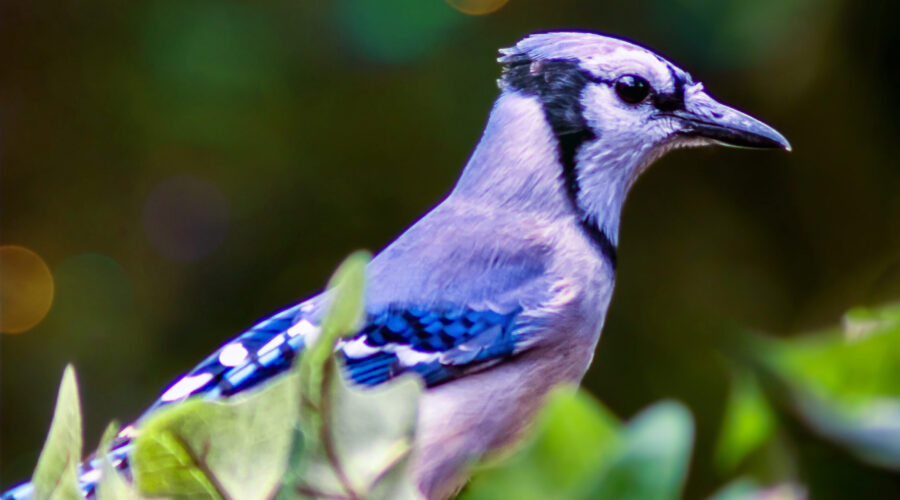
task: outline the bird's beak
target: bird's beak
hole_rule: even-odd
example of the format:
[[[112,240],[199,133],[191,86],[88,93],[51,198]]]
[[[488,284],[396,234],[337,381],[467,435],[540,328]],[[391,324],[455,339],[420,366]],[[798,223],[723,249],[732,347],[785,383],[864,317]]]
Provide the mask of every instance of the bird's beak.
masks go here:
[[[783,149],[791,152],[791,145],[783,135],[768,125],[748,115],[715,100],[704,91],[701,83],[685,89],[684,109],[665,113],[678,119],[681,128],[678,133],[683,136],[704,138],[726,146],[748,148]]]

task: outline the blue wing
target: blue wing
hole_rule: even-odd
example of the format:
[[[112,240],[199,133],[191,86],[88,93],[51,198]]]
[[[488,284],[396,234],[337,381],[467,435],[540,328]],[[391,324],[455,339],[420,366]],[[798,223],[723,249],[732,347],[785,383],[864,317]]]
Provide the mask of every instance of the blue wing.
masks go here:
[[[368,317],[364,328],[354,338],[340,342],[339,349],[343,356],[347,373],[354,382],[364,385],[376,385],[404,372],[415,372],[422,376],[429,387],[454,379],[473,367],[513,355],[525,342],[516,333],[516,319],[521,311],[520,307],[508,312],[479,310],[453,305],[423,307],[394,305],[377,314]]]
[[[505,311],[479,309],[451,304],[434,304],[426,306],[392,304],[378,312],[368,314],[356,335],[341,340],[336,348],[344,363],[345,373],[357,384],[369,386],[380,384],[402,373],[411,372],[421,375],[428,386],[444,383],[485,364],[501,360],[518,352],[528,345],[527,335],[517,322],[521,312],[521,307]],[[278,313],[256,325],[224,346],[168,388],[154,407],[200,394],[210,397],[229,396],[248,389],[287,370],[298,353],[318,335],[319,329],[313,307],[307,302]]]

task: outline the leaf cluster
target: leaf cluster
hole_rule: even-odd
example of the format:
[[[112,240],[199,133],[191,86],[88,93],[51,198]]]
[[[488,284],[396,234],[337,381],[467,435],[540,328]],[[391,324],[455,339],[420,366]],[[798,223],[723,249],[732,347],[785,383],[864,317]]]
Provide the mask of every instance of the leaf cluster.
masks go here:
[[[362,318],[367,253],[348,257],[329,284],[330,309],[318,340],[308,347],[292,371],[257,390],[222,401],[194,399],[162,408],[139,422],[130,457],[131,477],[126,479],[111,464],[107,454],[118,430],[112,423],[100,443],[96,460],[103,475],[95,491],[98,499],[194,498],[215,500],[372,499],[422,500],[409,471],[422,384],[416,376],[402,377],[374,389],[360,390],[346,381],[332,352],[339,337],[355,332]],[[723,476],[733,479],[712,500],[805,499],[785,419],[795,419],[866,463],[891,470],[900,470],[900,351],[900,307],[850,311],[842,327],[791,341],[747,335],[739,355],[731,360],[732,382],[714,458]],[[624,423],[589,395],[564,386],[552,392],[527,437],[512,454],[474,465],[472,480],[459,496],[464,500],[519,499],[624,500],[672,500],[682,497],[694,442],[694,422],[687,407],[669,400],[651,406]],[[81,413],[74,369],[65,368],[51,427],[32,479],[35,499],[74,500],[83,498],[77,471],[82,455]]]

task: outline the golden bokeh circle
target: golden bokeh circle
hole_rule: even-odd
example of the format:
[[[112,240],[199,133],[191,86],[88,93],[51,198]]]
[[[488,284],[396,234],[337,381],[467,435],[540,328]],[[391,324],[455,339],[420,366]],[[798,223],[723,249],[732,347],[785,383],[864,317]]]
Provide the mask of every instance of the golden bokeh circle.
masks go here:
[[[44,318],[50,309],[54,294],[54,281],[49,268],[40,256],[27,248],[15,245],[0,246],[0,333],[21,333],[34,327]]]
[[[509,0],[447,0],[448,4],[461,12],[471,15],[484,15],[492,13],[503,7]]]

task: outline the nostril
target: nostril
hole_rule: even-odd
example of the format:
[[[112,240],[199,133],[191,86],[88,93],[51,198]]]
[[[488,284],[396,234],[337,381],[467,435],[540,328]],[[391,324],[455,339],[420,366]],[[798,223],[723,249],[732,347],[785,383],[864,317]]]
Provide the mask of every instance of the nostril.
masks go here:
[[[724,115],[722,112],[718,111],[714,111],[711,113],[714,119],[720,119],[724,117]]]

